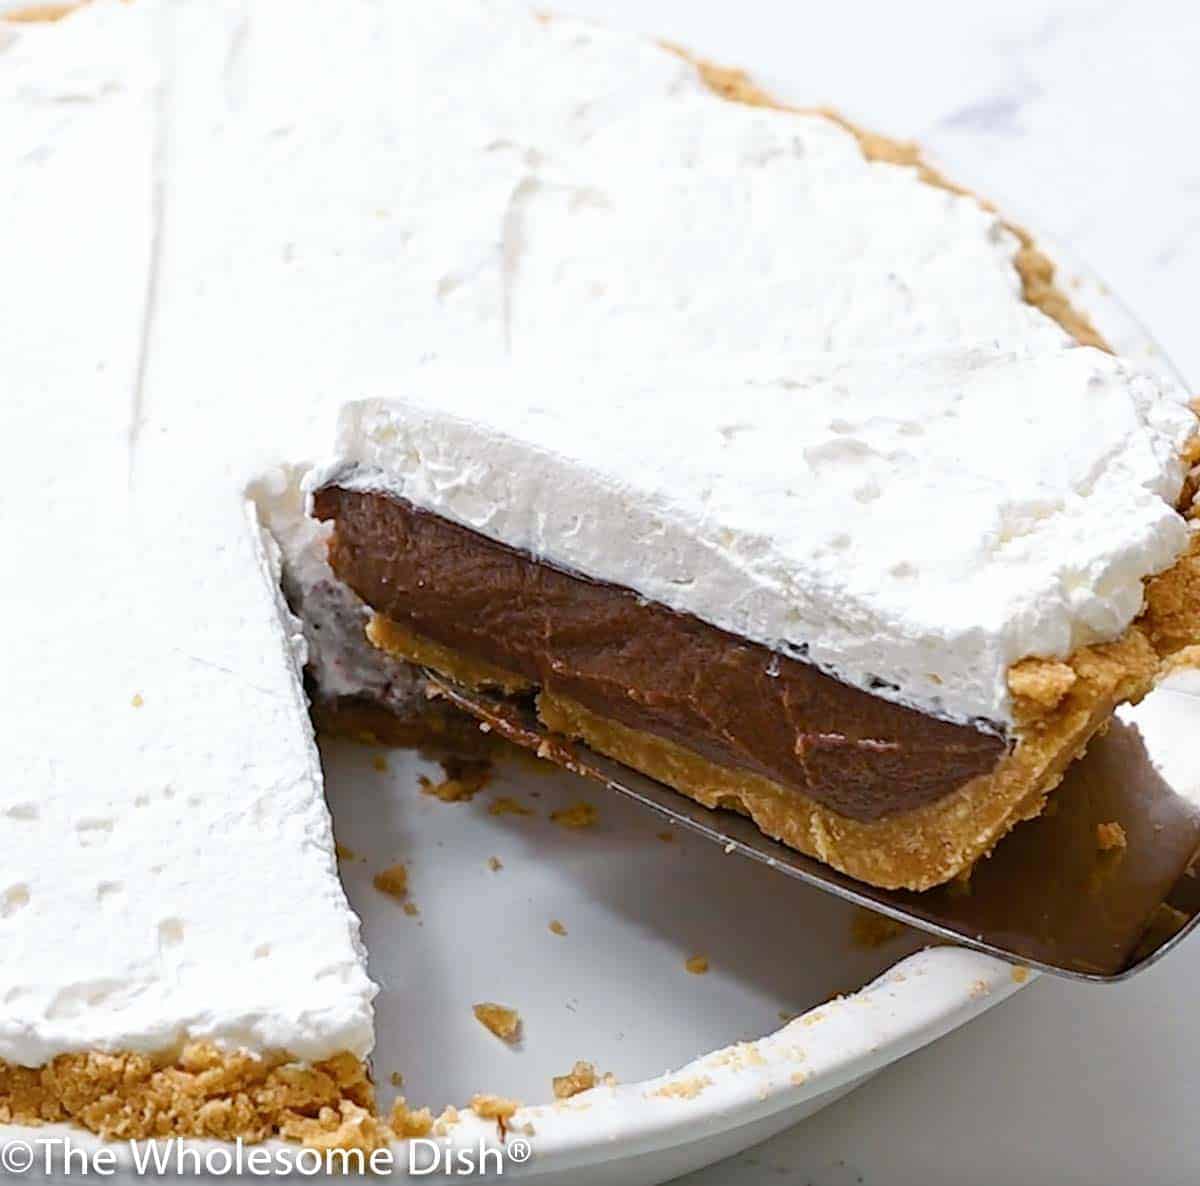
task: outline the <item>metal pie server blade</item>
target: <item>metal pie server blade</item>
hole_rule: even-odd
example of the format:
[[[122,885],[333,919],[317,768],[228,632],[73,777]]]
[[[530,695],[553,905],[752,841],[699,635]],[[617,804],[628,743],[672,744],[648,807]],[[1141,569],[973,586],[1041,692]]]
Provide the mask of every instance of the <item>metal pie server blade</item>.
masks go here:
[[[1121,981],[1151,965],[1184,939],[1200,918],[1200,880],[1190,870],[1200,848],[1200,672],[1168,678],[1139,705],[1120,708],[1106,732],[1092,741],[1085,756],[1074,763],[1041,817],[1019,825],[972,873],[968,883],[921,892],[878,890],[765,837],[752,823],[735,813],[709,809],[637,772],[545,729],[529,702],[467,689],[426,668],[425,674],[437,692],[508,740],[575,773],[598,781],[731,852],[738,852],[804,882],[936,936],[1011,961],[1075,979],[1103,982]],[[1096,827],[1116,821],[1124,831],[1125,846],[1103,850]]]

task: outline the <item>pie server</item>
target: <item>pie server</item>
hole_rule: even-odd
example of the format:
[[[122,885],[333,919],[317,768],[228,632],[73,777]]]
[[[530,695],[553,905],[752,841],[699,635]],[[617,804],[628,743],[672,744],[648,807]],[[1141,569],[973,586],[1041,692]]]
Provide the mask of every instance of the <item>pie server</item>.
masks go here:
[[[505,738],[575,773],[594,779],[708,840],[818,888],[936,936],[1017,963],[1079,980],[1114,983],[1145,969],[1182,941],[1200,920],[1200,878],[1191,869],[1200,847],[1200,672],[1182,670],[1168,677],[1137,706],[1122,706],[1107,729],[1071,767],[1041,817],[1019,825],[972,873],[969,882],[922,892],[884,890],[859,882],[816,860],[768,839],[751,822],[732,812],[710,809],[627,767],[546,730],[528,704],[467,689],[426,668],[431,688]],[[1124,848],[1101,851],[1096,825],[1119,821],[1127,838]]]

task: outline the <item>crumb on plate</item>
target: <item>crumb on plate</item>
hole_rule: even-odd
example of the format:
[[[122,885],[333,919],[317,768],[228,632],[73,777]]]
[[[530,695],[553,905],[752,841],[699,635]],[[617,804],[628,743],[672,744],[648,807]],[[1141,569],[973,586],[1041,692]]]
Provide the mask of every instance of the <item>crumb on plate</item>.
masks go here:
[[[425,776],[419,776],[418,780],[423,793],[445,802],[470,801],[490,780],[492,773],[492,765],[489,759],[468,759],[448,756],[439,760],[444,772],[444,778],[436,782]]]
[[[389,1127],[398,1139],[407,1139],[428,1136],[433,1128],[433,1118],[429,1107],[414,1110],[408,1107],[405,1097],[398,1097],[393,1104],[389,1118]]]
[[[520,816],[529,816],[533,814],[532,809],[511,797],[504,796],[495,799],[489,804],[488,813],[495,816],[509,814]]]
[[[599,1081],[594,1065],[589,1062],[580,1060],[575,1062],[570,1072],[564,1075],[552,1077],[553,1094],[555,1098],[561,1100],[570,1098],[596,1086]]]
[[[686,1079],[670,1081],[654,1091],[653,1095],[665,1098],[673,1098],[689,1100],[697,1097],[706,1088],[712,1085],[713,1080],[705,1075]]]
[[[473,1014],[481,1024],[497,1037],[508,1043],[515,1042],[519,1037],[522,1025],[521,1017],[515,1009],[495,1002],[480,1002],[473,1006]]]
[[[581,829],[593,826],[598,821],[598,811],[593,804],[586,802],[579,802],[571,807],[551,812],[550,817],[552,821],[565,828],[572,829]]]
[[[373,878],[373,885],[379,891],[399,901],[404,898],[408,890],[408,876],[406,866],[402,863],[398,863],[382,871]]]
[[[510,1098],[488,1093],[477,1093],[471,1099],[470,1106],[477,1116],[481,1118],[498,1120],[502,1128],[521,1106],[519,1101]]]

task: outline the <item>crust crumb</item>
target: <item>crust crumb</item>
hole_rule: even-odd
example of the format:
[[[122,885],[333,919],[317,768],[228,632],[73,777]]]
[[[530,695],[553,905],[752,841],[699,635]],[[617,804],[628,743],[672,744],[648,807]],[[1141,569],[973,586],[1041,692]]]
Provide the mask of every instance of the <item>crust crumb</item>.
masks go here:
[[[586,802],[580,802],[569,808],[551,812],[550,817],[553,822],[565,828],[572,829],[581,829],[593,826],[598,821],[598,811],[593,804]]]
[[[568,933],[563,923],[559,920],[553,918],[548,925],[549,930],[556,935],[565,937]]]
[[[401,862],[386,869],[375,876],[373,880],[373,885],[378,891],[398,900],[404,899],[408,891],[408,876],[406,866]]]
[[[410,917],[417,917],[420,913],[420,909],[413,901],[406,901],[402,904],[402,908],[405,914]]]
[[[1125,849],[1127,845],[1127,837],[1123,826],[1116,820],[1096,825],[1096,839],[1098,849],[1102,852]]]
[[[335,855],[338,860],[354,860],[356,856],[355,852],[350,847],[340,843],[335,844]]]
[[[131,706],[136,709],[143,707],[145,703],[144,698],[140,692],[133,695],[130,702]]]
[[[433,1128],[434,1122],[430,1109],[426,1107],[416,1110],[410,1109],[404,1097],[398,1097],[393,1104],[389,1118],[389,1127],[397,1139],[405,1139],[428,1136]]]
[[[888,917],[860,906],[855,912],[851,924],[852,941],[858,947],[872,949],[879,947],[903,934],[905,929],[902,924]]]
[[[372,766],[377,772],[384,773],[388,772],[389,768],[387,757],[384,754],[378,753],[372,756]]]
[[[532,809],[526,806],[519,801],[511,797],[504,796],[495,799],[489,804],[488,813],[495,816],[510,814],[520,816],[529,816],[533,814]]]
[[[492,856],[488,858],[487,864],[489,869],[494,872],[500,871],[503,867],[501,860],[497,856]]]
[[[712,1085],[713,1080],[705,1075],[682,1080],[671,1081],[656,1089],[652,1094],[659,1097],[690,1100],[699,1096],[704,1089]]]
[[[675,834],[671,831],[663,831],[656,833],[656,838],[663,843],[672,843],[675,839]]]
[[[727,1066],[737,1072],[746,1068],[766,1065],[766,1060],[755,1042],[738,1042],[717,1052],[707,1060],[707,1066]]]
[[[1021,965],[1014,965],[1011,970],[1011,977],[1014,983],[1023,984],[1028,980],[1030,970],[1027,966]]]
[[[488,1093],[477,1093],[471,1099],[470,1106],[477,1116],[481,1118],[497,1120],[503,1130],[508,1121],[521,1106],[519,1101],[509,1098]]]
[[[554,1097],[559,1100],[567,1099],[595,1087],[599,1081],[594,1065],[585,1061],[576,1061],[569,1073],[551,1078]]]
[[[1014,698],[1014,716],[1019,723],[1027,723],[1048,715],[1058,706],[1074,686],[1078,677],[1072,667],[1061,661],[1036,658],[1027,658],[1011,666],[1007,674],[1008,687]]]
[[[403,1073],[392,1071],[389,1077],[389,1081],[393,1087],[399,1088],[399,1087],[403,1086],[404,1078]]]
[[[418,780],[423,793],[437,798],[443,802],[469,801],[489,782],[492,775],[492,763],[486,759],[468,759],[449,756],[440,759],[445,777],[437,783],[425,776],[419,776]]]
[[[696,975],[701,975],[706,974],[709,970],[709,961],[707,956],[697,954],[690,957],[685,961],[685,969],[690,973]]]
[[[522,1026],[521,1017],[515,1009],[495,1002],[480,1002],[473,1006],[473,1014],[481,1024],[497,1037],[510,1044],[516,1041],[519,1037]]]

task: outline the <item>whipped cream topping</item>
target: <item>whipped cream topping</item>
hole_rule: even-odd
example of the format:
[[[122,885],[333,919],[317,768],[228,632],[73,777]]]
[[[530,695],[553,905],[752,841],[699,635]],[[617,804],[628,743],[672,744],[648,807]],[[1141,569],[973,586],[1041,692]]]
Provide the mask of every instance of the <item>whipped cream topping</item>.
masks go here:
[[[709,94],[688,62],[649,42],[483,0],[401,4],[388,0],[217,0],[205,4],[96,0],[52,25],[0,25],[0,217],[18,232],[0,235],[0,428],[9,552],[24,573],[0,592],[9,673],[0,703],[6,726],[0,901],[0,1058],[33,1065],[67,1048],[160,1048],[189,1035],[310,1056],[369,1047],[371,991],[354,920],[337,883],[319,773],[295,668],[303,641],[274,598],[271,549],[247,514],[247,492],[277,533],[304,612],[322,604],[319,538],[298,523],[293,467],[325,453],[337,406],[348,399],[395,394],[397,376],[429,360],[497,366],[570,355],[582,366],[618,352],[652,362],[719,351],[851,351],[970,342],[1059,345],[1062,332],[1021,301],[1012,236],[973,200],[923,185],[911,170],[864,161],[852,136],[823,118],[739,107]],[[347,693],[376,677],[333,663]]]
[[[165,171],[157,27],[137,6],[95,4],[51,27],[0,29],[0,202],[0,336],[2,491],[8,565],[0,596],[7,675],[0,685],[4,737],[0,805],[0,1061],[36,1066],[67,1050],[170,1051],[189,1038],[315,1060],[345,1050],[364,1057],[372,1045],[372,997],[358,925],[338,880],[318,758],[299,676],[303,645],[278,596],[279,557],[245,494],[246,477],[262,468],[232,426],[235,405],[219,380],[219,322],[184,327],[177,285],[194,286],[200,271],[164,272],[174,172]]]
[[[787,362],[741,361],[726,372],[713,360],[698,374],[426,370],[401,385],[402,397],[351,403],[341,417],[336,460],[312,480],[394,495],[563,569],[617,585],[824,669],[847,682],[938,716],[1006,725],[1013,722],[1005,672],[1013,662],[1030,655],[1065,657],[1079,646],[1119,636],[1143,607],[1143,577],[1170,566],[1185,545],[1187,528],[1174,507],[1185,474],[1179,452],[1198,426],[1182,391],[1172,383],[1093,348],[1069,348],[1030,356],[976,349],[915,355],[825,356]]]

